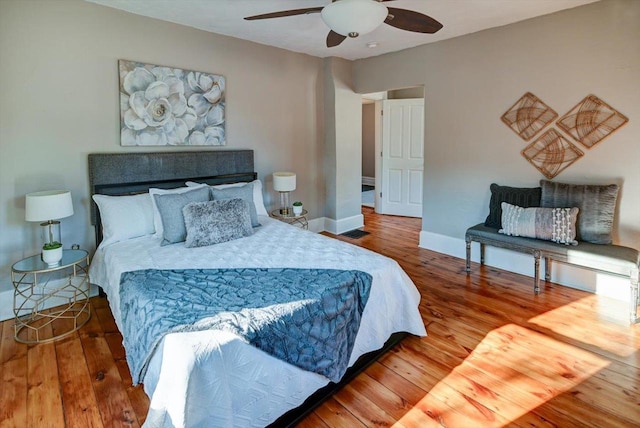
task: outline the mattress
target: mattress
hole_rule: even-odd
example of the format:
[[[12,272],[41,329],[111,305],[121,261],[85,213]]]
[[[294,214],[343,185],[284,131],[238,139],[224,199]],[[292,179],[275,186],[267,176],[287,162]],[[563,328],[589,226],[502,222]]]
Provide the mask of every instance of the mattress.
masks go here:
[[[187,248],[181,243],[160,247],[160,239],[151,235],[99,247],[94,256],[90,269],[91,282],[102,287],[106,293],[118,328],[123,331],[119,297],[120,276],[123,272],[142,269],[234,268],[299,268],[354,269],[370,273],[373,278],[369,299],[363,313],[361,324],[350,360],[350,366],[363,354],[381,348],[392,333],[404,331],[419,336],[427,335],[418,309],[420,294],[410,279],[394,260],[365,249],[292,226],[260,215],[261,227],[255,228],[252,236],[207,247]],[[150,396],[150,408],[144,427],[238,426],[255,427],[267,425],[288,411],[301,405],[308,396],[329,382],[324,376],[303,370],[273,357],[251,346],[232,334],[220,330],[167,334],[155,351],[143,382],[145,391]]]

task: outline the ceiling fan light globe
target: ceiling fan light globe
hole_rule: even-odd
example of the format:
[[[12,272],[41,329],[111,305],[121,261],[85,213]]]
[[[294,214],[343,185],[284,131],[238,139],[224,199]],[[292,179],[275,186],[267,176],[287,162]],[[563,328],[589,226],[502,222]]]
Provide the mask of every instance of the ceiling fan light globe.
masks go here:
[[[348,36],[352,33],[356,33],[360,35],[366,34],[374,30],[384,22],[388,14],[387,7],[375,0],[341,0],[332,3],[324,7],[321,12],[321,16],[323,20],[330,29],[339,34],[344,36]]]

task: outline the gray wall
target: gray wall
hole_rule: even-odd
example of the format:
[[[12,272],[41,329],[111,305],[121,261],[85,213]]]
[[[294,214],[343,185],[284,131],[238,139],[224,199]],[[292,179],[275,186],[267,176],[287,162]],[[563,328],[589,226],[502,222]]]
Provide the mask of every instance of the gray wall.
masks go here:
[[[359,184],[362,173],[360,161],[362,112],[360,94],[424,85],[427,102],[425,114],[425,205],[423,230],[461,239],[466,227],[485,219],[491,182],[534,187],[542,176],[519,153],[527,144],[500,122],[500,116],[523,94],[530,90],[562,115],[589,93],[595,94],[629,117],[630,123],[592,149],[583,149],[587,155],[555,178],[558,182],[623,182],[614,240],[627,245],[640,247],[640,145],[637,140],[640,133],[640,2],[631,0],[606,0],[579,8],[446,41],[355,62],[333,59],[321,59],[138,16],[78,0],[0,1],[0,239],[0,292],[12,290],[8,274],[13,261],[40,251],[36,225],[24,222],[24,194],[33,191],[56,188],[72,190],[75,216],[62,220],[64,242],[91,249],[94,244],[90,223],[86,157],[88,153],[146,151],[159,148],[120,148],[117,59],[126,59],[222,74],[227,77],[227,149],[248,148],[256,150],[256,168],[267,189],[267,205],[274,199],[270,175],[275,170],[292,170],[298,173],[298,188],[291,197],[302,200],[312,217],[351,218],[360,215]],[[0,304],[9,307],[11,303],[0,295]]]
[[[67,246],[75,242],[90,250],[94,247],[93,231],[90,225],[87,154],[93,152],[119,152],[173,150],[177,148],[123,148],[119,144],[118,58],[226,75],[227,82],[227,149],[255,149],[256,169],[267,190],[267,205],[272,200],[277,205],[270,174],[278,170],[297,171],[297,189],[291,197],[303,201],[311,217],[324,217],[323,120],[322,61],[318,58],[205,32],[120,11],[77,0],[37,1],[2,1],[0,5],[0,207],[0,291],[12,289],[9,274],[11,264],[25,256],[36,254],[40,247],[37,225],[24,222],[24,195],[29,192],[57,188],[72,191],[75,215],[62,220],[63,241]],[[0,305],[11,307],[11,302],[0,299]]]
[[[362,176],[375,178],[375,103],[362,104]]]
[[[600,2],[506,26],[398,52],[354,62],[354,78],[357,93],[368,93],[424,84],[426,101],[425,122],[424,212],[423,231],[462,239],[466,228],[484,220],[488,212],[489,186],[492,182],[515,186],[536,186],[543,176],[519,154],[528,144],[501,122],[500,116],[529,90],[562,115],[589,94],[595,94],[629,118],[629,123],[591,149],[576,144],[586,155],[555,177],[554,181],[576,183],[599,183],[622,182],[614,240],[624,245],[640,248],[640,145],[637,140],[640,133],[640,2],[633,0],[606,0]]]
[[[331,220],[339,221],[345,219],[361,218],[361,182],[362,168],[359,160],[362,150],[362,137],[360,124],[362,123],[361,96],[354,92],[352,78],[352,62],[338,58],[324,58],[324,80],[325,158],[326,190],[326,216]],[[347,230],[338,225],[337,229],[330,227],[334,232],[341,233]],[[350,228],[362,226],[360,219],[360,223]]]

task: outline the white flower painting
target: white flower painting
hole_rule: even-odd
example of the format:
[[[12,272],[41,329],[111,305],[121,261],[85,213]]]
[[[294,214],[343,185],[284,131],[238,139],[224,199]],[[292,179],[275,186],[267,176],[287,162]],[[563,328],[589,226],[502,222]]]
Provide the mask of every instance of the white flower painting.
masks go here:
[[[224,76],[140,63],[131,61],[119,60],[120,96],[121,146],[194,145],[221,146],[226,144],[225,131],[225,80]]]

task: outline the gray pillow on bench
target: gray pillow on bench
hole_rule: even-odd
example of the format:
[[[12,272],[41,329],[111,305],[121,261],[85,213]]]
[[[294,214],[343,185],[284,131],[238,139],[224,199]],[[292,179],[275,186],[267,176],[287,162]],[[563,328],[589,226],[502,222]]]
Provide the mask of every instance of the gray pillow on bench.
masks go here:
[[[542,188],[541,201],[540,207],[579,207],[576,239],[596,244],[611,244],[615,207],[619,188],[617,184],[603,185],[577,185],[553,182],[541,179],[540,183]]]
[[[490,211],[485,221],[485,226],[498,229],[502,228],[502,224],[501,220],[502,214],[501,203],[503,202],[525,208],[532,207],[540,207],[541,187],[531,188],[520,188],[505,186],[501,186],[492,182],[490,186],[491,196],[489,207]]]

